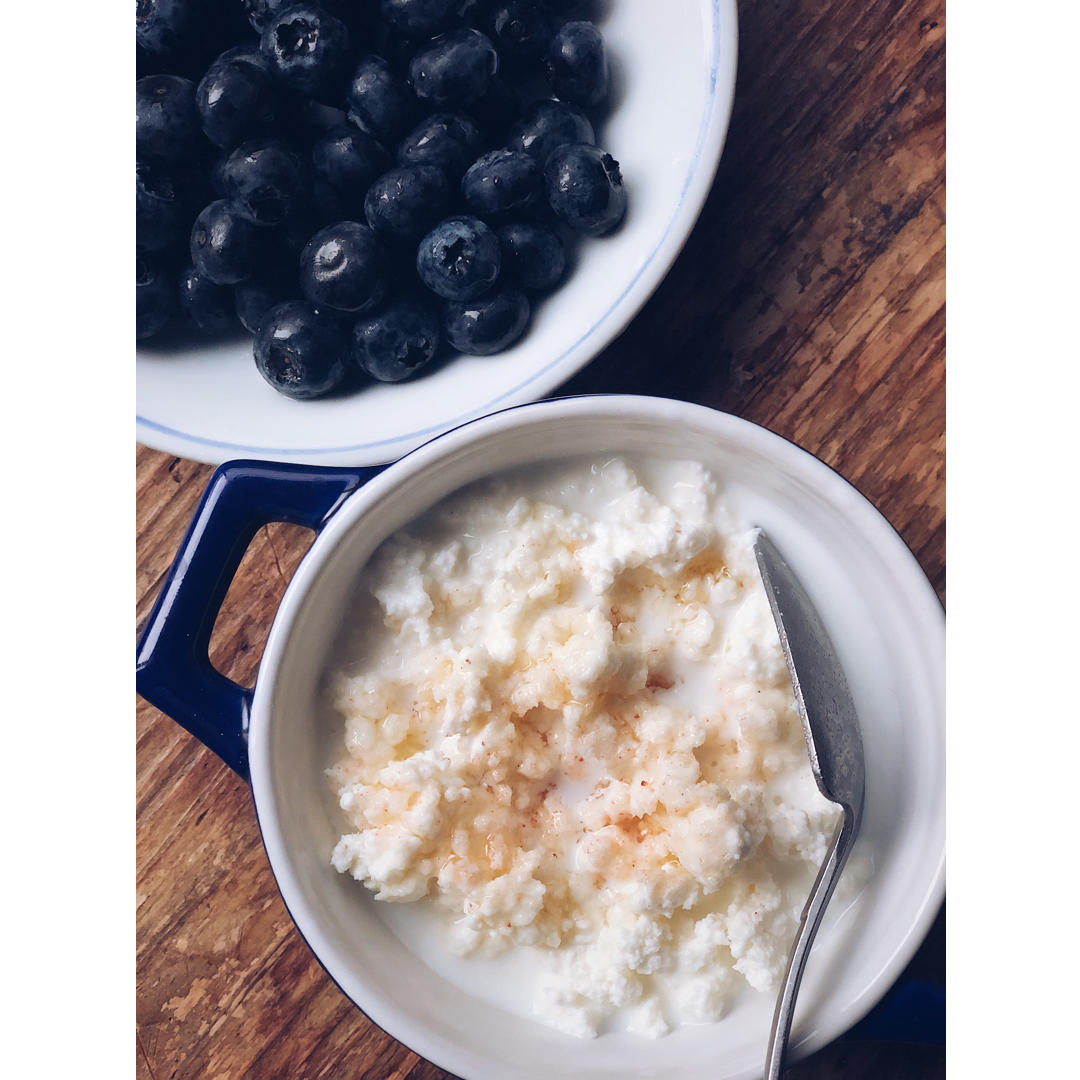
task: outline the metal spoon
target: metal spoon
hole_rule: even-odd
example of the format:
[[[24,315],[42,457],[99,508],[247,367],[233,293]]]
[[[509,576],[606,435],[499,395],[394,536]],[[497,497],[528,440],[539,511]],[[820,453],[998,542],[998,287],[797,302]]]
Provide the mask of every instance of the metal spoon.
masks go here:
[[[802,720],[815,780],[823,796],[844,808],[842,816],[805,905],[775,1008],[766,1059],[764,1080],[780,1080],[792,1022],[796,996],[813,940],[858,832],[864,802],[865,766],[858,720],[848,685],[834,648],[810,598],[775,546],[762,531],[755,540],[755,553],[792,680],[795,699]]]

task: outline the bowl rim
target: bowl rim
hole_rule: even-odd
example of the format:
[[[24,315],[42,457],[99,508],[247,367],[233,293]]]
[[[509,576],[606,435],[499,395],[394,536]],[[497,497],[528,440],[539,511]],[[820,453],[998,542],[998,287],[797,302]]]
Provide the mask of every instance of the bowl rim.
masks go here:
[[[789,439],[751,421],[698,404],[644,395],[598,394],[526,402],[474,420],[435,437],[381,472],[342,503],[300,564],[287,587],[266,643],[254,696],[249,733],[250,782],[257,821],[277,887],[297,929],[327,974],[362,1013],[388,1034],[428,1060],[468,1080],[473,1076],[466,1049],[458,1057],[448,1056],[446,1044],[428,1035],[427,1029],[391,1003],[369,982],[370,997],[362,1005],[337,977],[333,963],[335,945],[309,911],[285,843],[274,802],[267,713],[274,698],[278,662],[304,598],[331,552],[359,519],[415,473],[474,442],[529,425],[576,415],[656,421],[677,425],[697,420],[742,441],[750,449],[781,454],[785,468],[828,497],[838,498],[869,543],[909,589],[914,612],[935,648],[928,650],[935,659],[936,686],[943,686],[945,612],[932,586],[904,539],[875,506],[836,470]],[[795,1061],[825,1046],[863,1018],[884,995],[911,960],[933,923],[945,895],[945,839],[942,831],[941,849],[914,917],[886,961],[856,999],[792,1043],[788,1060]]]
[[[432,426],[369,442],[328,447],[285,447],[257,446],[191,434],[141,415],[136,407],[136,440],[161,451],[212,464],[238,457],[319,464],[360,465],[387,464],[432,438],[490,412],[541,399],[585,366],[622,333],[659,286],[687,242],[711,190],[723,150],[733,108],[738,60],[738,25],[737,0],[702,0],[711,14],[712,37],[709,55],[707,92],[695,149],[679,199],[661,236],[639,271],[612,303],[575,342],[515,386],[492,399]]]

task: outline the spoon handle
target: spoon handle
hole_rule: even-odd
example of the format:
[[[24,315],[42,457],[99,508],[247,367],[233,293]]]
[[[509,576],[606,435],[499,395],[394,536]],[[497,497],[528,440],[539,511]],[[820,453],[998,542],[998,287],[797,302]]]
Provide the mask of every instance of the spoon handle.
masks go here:
[[[785,977],[778,996],[773,1018],[763,1080],[779,1080],[783,1068],[797,995],[805,966],[814,938],[852,846],[857,829],[855,815],[845,807],[843,817],[835,831],[828,851],[803,909],[799,928],[793,944]]]

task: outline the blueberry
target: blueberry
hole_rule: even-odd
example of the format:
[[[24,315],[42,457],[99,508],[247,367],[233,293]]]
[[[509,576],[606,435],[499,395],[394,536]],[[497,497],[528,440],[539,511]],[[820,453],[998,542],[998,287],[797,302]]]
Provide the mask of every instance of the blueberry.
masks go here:
[[[203,131],[210,141],[222,149],[231,149],[246,139],[272,132],[278,118],[279,94],[266,69],[241,59],[214,62],[196,89],[196,102]]]
[[[440,338],[438,320],[430,305],[411,298],[406,297],[393,302],[377,315],[357,321],[353,328],[352,351],[355,362],[365,372],[379,381],[396,382],[410,377],[432,362],[436,353]]]
[[[265,380],[279,392],[296,399],[311,399],[325,395],[341,385],[347,373],[348,341],[347,327],[338,318],[316,312],[308,303],[300,301],[286,301],[275,306],[266,313],[255,336],[253,350],[256,367]]]
[[[488,355],[500,352],[516,342],[524,332],[530,318],[530,304],[525,295],[516,288],[508,287],[481,298],[471,301],[444,301],[442,313],[443,332],[448,342],[460,352],[476,355]]]
[[[337,310],[361,314],[368,311],[381,300],[384,290],[383,252],[374,234],[366,225],[351,221],[340,221],[323,228],[310,239],[300,254],[299,284],[304,295],[318,308],[328,307]]]
[[[176,297],[175,284],[160,259],[137,253],[137,295],[136,338],[141,340],[154,336],[162,330],[171,319],[176,308]]]
[[[581,110],[575,106],[564,102],[551,100],[540,100],[531,104],[511,127],[507,143],[510,148],[523,150],[531,154],[541,166],[557,147],[570,143],[592,144],[595,139],[592,124]]]
[[[436,39],[414,57],[409,66],[410,81],[417,96],[436,109],[466,107],[484,96],[498,67],[498,55],[492,42],[481,32],[472,28],[464,28],[447,33]]]
[[[229,287],[216,284],[201,274],[192,266],[187,266],[180,272],[179,279],[178,298],[181,311],[196,328],[205,333],[219,333],[232,327],[235,322],[235,310],[233,294]]]
[[[444,214],[450,200],[450,187],[445,174],[435,166],[421,165],[393,169],[379,177],[370,187],[365,197],[364,206],[366,220],[372,229],[381,236],[397,239],[413,239],[421,235]]]
[[[234,290],[234,302],[237,317],[246,330],[253,334],[257,333],[266,314],[278,304],[290,299],[299,299],[295,275],[278,269],[237,284]]]
[[[624,217],[627,199],[618,163],[608,154],[596,147],[580,144],[571,144],[559,148],[549,156],[544,167],[545,186],[549,203],[560,219],[574,230],[592,235],[602,235],[614,229]]]
[[[213,59],[207,68],[206,74],[213,73],[221,66],[237,62],[243,62],[251,64],[268,73],[270,69],[268,64],[261,51],[258,39],[254,39],[239,45],[232,46],[221,53]]]
[[[420,243],[416,258],[417,273],[423,283],[434,292],[445,299],[464,301],[473,300],[490,290],[499,275],[501,258],[498,240],[494,232],[482,221],[473,217],[461,216],[445,219],[429,232]]]
[[[539,61],[546,51],[555,29],[551,15],[538,0],[506,0],[496,5],[490,17],[493,38],[502,57],[525,63]]]
[[[152,55],[175,54],[185,46],[195,30],[200,13],[199,6],[190,0],[136,0],[136,43]]]
[[[199,115],[195,101],[195,85],[191,80],[170,74],[145,76],[136,82],[136,153],[139,158],[175,162],[182,161],[198,153],[203,139]]]
[[[225,200],[216,200],[205,207],[196,218],[190,233],[190,253],[192,262],[199,273],[216,284],[229,285],[242,281],[254,272],[263,250],[263,240],[260,228],[239,215],[233,205]]]
[[[542,180],[541,171],[535,160],[527,152],[502,149],[483,154],[465,173],[461,186],[463,195],[470,208],[480,215],[501,215],[519,211],[538,201],[542,194]]]
[[[307,157],[290,144],[276,139],[261,139],[244,142],[229,155],[223,170],[225,194],[235,203],[239,213],[254,223],[270,225],[281,223],[308,200],[311,190],[311,170]]]
[[[447,28],[454,22],[461,0],[381,0],[380,9],[383,20],[405,35],[429,37]]]
[[[543,291],[554,287],[562,277],[566,267],[566,255],[563,243],[554,231],[541,225],[529,222],[515,222],[500,227],[497,231],[500,246],[503,274],[511,277],[525,289],[533,291]]]
[[[347,95],[348,116],[351,121],[365,131],[381,139],[391,139],[400,136],[413,121],[417,106],[416,98],[407,81],[393,70],[385,59],[377,55],[369,55],[362,58],[355,68]]]
[[[171,174],[159,167],[137,162],[136,225],[136,245],[142,250],[155,252],[170,249],[183,249],[190,219],[187,205],[177,182]]]
[[[440,112],[432,114],[418,124],[400,143],[397,150],[397,160],[400,165],[427,165],[439,167],[452,180],[457,181],[476,158],[483,144],[483,137],[475,122],[464,114]]]
[[[281,11],[268,22],[260,37],[260,48],[273,74],[297,93],[320,100],[332,98],[339,90],[348,57],[349,33],[345,23],[314,3],[296,3]]]
[[[572,21],[564,24],[556,33],[545,54],[545,68],[548,81],[558,98],[587,107],[597,106],[607,96],[609,79],[607,59],[603,39],[598,29],[589,21]]]
[[[372,182],[390,167],[390,158],[386,149],[373,137],[351,125],[332,130],[313,144],[312,157],[315,174],[341,193],[347,203],[362,206],[363,197]]]

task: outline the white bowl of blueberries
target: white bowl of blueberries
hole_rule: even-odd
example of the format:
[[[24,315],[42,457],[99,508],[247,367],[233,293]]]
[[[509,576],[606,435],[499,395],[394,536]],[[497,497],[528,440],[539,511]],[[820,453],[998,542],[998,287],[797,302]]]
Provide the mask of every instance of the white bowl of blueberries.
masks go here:
[[[708,192],[726,131],[734,83],[734,0],[583,2],[579,0],[139,0],[137,7],[137,436],[157,448],[213,463],[238,456],[332,464],[385,462],[471,417],[548,394],[620,332],[658,283],[683,244]]]

